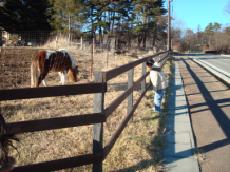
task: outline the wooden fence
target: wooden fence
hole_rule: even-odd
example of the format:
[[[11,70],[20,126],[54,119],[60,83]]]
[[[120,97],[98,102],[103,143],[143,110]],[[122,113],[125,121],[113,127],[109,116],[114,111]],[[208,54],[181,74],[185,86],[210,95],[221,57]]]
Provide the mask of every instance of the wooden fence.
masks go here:
[[[170,52],[163,52],[155,55],[145,57],[106,72],[97,72],[95,75],[95,83],[80,84],[60,86],[55,87],[37,88],[12,89],[8,90],[0,90],[0,101],[5,100],[30,99],[34,98],[51,97],[73,95],[90,94],[95,94],[94,99],[94,113],[74,116],[61,117],[46,119],[32,120],[7,123],[6,130],[8,134],[16,134],[29,132],[33,132],[65,128],[89,125],[93,125],[93,153],[60,159],[52,160],[35,164],[15,167],[12,171],[19,172],[31,171],[36,172],[52,171],[77,167],[85,165],[93,164],[93,172],[98,172],[102,171],[102,162],[110,152],[119,136],[132,116],[142,98],[145,94],[150,86],[146,84],[146,78],[149,74],[146,70],[146,61],[152,57],[162,65],[167,61],[170,56]],[[107,144],[103,147],[103,124],[106,120],[125,98],[128,98],[128,112],[124,119],[120,123],[118,127],[111,137]],[[123,73],[128,71],[128,89],[119,96],[105,109],[104,106],[104,95],[107,91],[107,81]],[[133,77],[134,75],[134,67],[142,63],[142,75],[135,83]],[[141,94],[135,103],[133,103],[133,91],[141,84]]]

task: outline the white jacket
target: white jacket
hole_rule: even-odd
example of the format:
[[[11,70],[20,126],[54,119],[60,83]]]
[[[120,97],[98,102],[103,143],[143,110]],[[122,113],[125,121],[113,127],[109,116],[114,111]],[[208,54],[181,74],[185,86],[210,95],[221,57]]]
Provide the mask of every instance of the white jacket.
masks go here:
[[[156,70],[151,70],[150,73],[150,78],[153,85],[153,90],[159,90],[166,89],[168,86],[168,80],[166,76],[163,72],[155,71]]]

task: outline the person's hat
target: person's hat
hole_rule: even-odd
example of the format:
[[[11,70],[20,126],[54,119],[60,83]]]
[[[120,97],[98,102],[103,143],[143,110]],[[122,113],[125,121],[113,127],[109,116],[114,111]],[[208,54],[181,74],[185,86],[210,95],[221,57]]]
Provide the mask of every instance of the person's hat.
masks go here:
[[[160,70],[160,64],[157,62],[155,62],[152,66],[152,70],[158,70],[156,71]]]
[[[149,66],[150,66],[154,65],[155,61],[152,59],[148,59],[150,60],[147,60],[146,64]]]
[[[160,67],[160,64],[157,62],[155,62],[154,65],[156,67]]]

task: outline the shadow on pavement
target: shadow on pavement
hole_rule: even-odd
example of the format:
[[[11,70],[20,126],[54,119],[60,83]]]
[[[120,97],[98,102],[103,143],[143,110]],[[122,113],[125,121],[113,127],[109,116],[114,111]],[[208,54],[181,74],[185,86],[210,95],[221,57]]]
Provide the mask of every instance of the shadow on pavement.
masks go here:
[[[197,148],[203,152],[206,152],[222,147],[230,144],[230,120],[223,110],[220,107],[222,106],[218,106],[218,103],[230,103],[230,98],[221,99],[217,100],[214,100],[212,96],[208,90],[205,85],[199,78],[197,75],[191,68],[187,61],[183,59],[184,64],[185,64],[188,71],[191,75],[194,80],[196,81],[198,89],[200,90],[200,95],[201,93],[205,100],[205,103],[198,103],[190,107],[191,108],[203,106],[207,106],[208,108],[212,113],[217,122],[227,138],[225,139],[214,142],[212,144]],[[225,105],[221,107],[228,106],[229,106],[229,104]]]

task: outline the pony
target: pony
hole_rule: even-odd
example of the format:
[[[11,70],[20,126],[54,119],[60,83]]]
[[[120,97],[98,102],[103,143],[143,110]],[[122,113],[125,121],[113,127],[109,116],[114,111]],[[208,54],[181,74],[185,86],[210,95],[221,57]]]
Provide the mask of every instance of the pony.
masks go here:
[[[31,67],[31,87],[39,87],[40,83],[42,82],[44,86],[47,86],[45,79],[45,78],[50,71],[58,72],[58,73],[60,77],[60,82],[63,86],[65,82],[65,77],[66,73],[67,73],[69,80],[74,81],[72,82],[77,82],[78,66],[74,57],[64,50],[53,51],[47,50],[41,50],[32,58]]]

